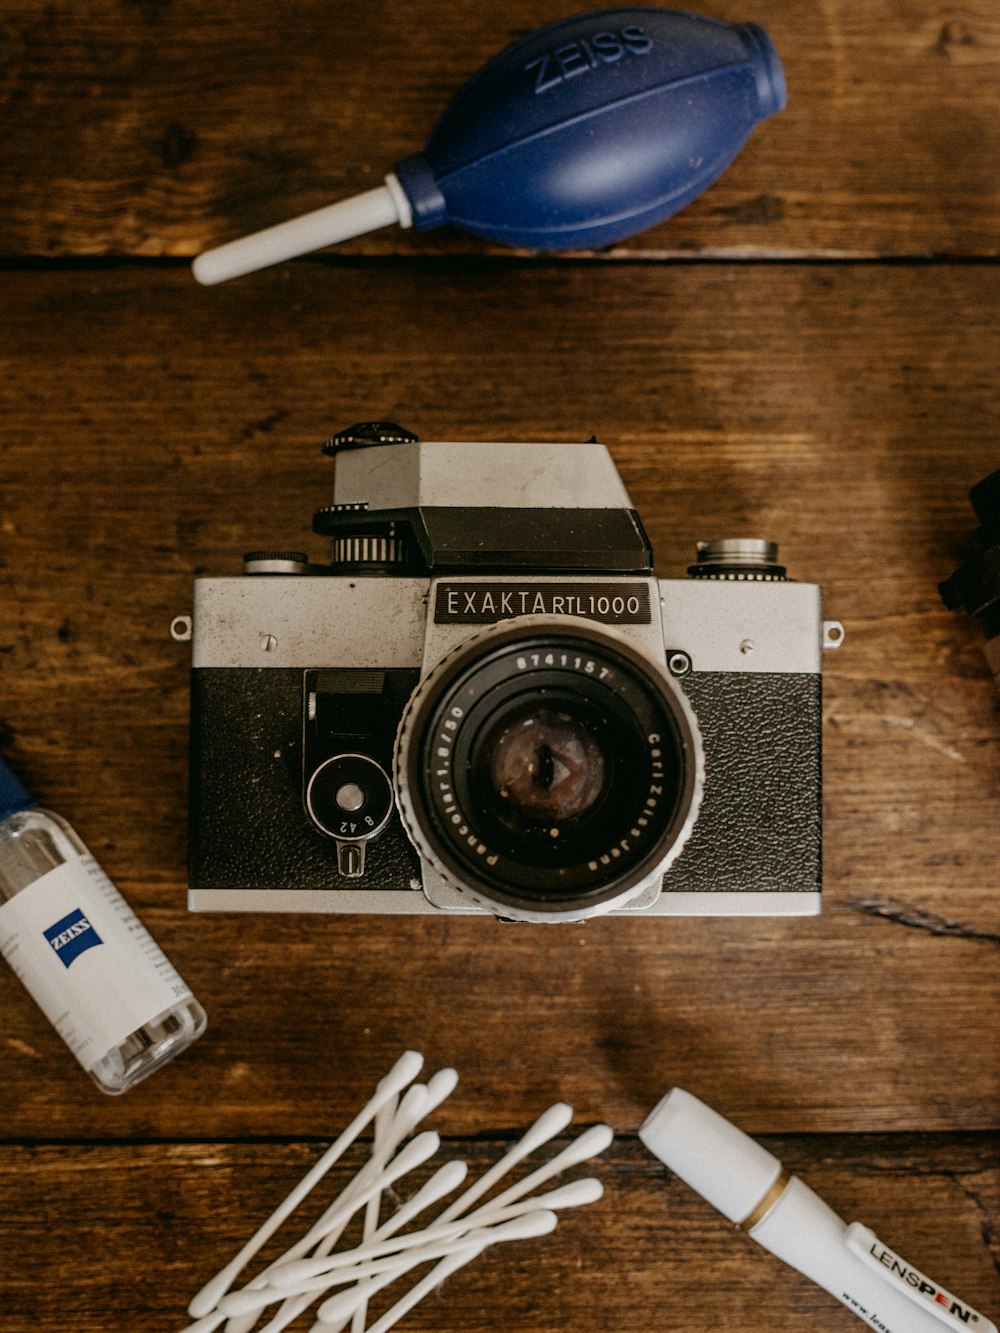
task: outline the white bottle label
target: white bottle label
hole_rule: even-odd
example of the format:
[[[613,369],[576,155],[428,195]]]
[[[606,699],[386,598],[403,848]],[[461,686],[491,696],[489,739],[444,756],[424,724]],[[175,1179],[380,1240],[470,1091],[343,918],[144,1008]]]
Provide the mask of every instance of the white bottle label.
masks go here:
[[[94,858],[86,854],[53,869],[0,907],[0,951],[85,1069],[89,1069],[135,1031],[191,996],[190,990]]]

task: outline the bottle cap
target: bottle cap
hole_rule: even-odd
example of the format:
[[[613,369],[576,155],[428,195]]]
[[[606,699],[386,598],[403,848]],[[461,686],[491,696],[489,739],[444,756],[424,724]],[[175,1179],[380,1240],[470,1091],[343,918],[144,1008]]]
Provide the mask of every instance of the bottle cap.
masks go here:
[[[697,1098],[680,1088],[673,1088],[657,1105],[639,1129],[639,1137],[648,1149],[691,1187],[733,1222],[740,1223],[749,1216],[776,1182],[781,1174],[781,1163],[763,1147]]]
[[[0,759],[0,818],[5,818],[9,815],[18,811],[35,805],[36,803],[1,757]]]

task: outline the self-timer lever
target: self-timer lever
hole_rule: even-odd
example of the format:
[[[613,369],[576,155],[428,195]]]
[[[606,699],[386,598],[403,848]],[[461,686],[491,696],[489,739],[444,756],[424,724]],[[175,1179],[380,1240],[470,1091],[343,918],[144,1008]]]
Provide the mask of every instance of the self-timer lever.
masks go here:
[[[201,254],[193,264],[199,283],[214,284],[394,223],[423,231],[448,222],[493,241],[534,250],[553,251],[608,245],[644,230],[674,214],[710,185],[732,161],[757,123],[785,106],[785,85],[780,61],[766,32],[755,23],[733,26],[688,13],[652,7],[599,10],[556,22],[506,48],[486,64],[452,99],[423,152],[398,163],[383,186]]]

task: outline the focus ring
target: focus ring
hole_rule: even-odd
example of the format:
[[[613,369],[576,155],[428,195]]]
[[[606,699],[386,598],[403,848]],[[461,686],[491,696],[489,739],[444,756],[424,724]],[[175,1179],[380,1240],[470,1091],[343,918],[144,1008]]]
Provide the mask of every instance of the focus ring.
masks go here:
[[[398,729],[394,758],[394,787],[403,825],[418,851],[448,885],[487,910],[516,920],[578,920],[623,907],[654,884],[681,851],[697,816],[704,779],[704,759],[697,724],[688,702],[660,665],[622,633],[577,617],[527,616],[495,625],[456,646],[425,676],[409,700]],[[649,755],[667,755],[670,782],[658,787],[654,760],[644,779],[629,780],[629,802],[621,812],[610,808],[608,828],[618,830],[605,846],[614,854],[587,862],[588,851],[552,870],[544,857],[525,863],[524,885],[517,877],[519,861],[482,830],[483,822],[495,832],[496,824],[452,791],[467,770],[450,768],[453,755],[468,756],[476,741],[462,743],[462,722],[451,722],[451,706],[464,699],[454,716],[482,719],[484,706],[495,694],[502,708],[520,680],[524,681],[523,699],[553,691],[552,677],[561,677],[560,687],[596,695],[629,725],[630,748],[646,745]],[[610,663],[609,680],[596,688],[597,677],[580,675],[580,658]],[[648,800],[652,813],[636,803],[636,791],[665,792]],[[535,661],[522,678],[510,668],[514,660],[523,669],[525,656]],[[636,740],[640,718],[659,724]],[[575,657],[576,671],[566,666],[566,656]],[[546,668],[538,659],[562,658]],[[452,747],[445,726],[457,737]],[[633,717],[632,702],[641,709]]]

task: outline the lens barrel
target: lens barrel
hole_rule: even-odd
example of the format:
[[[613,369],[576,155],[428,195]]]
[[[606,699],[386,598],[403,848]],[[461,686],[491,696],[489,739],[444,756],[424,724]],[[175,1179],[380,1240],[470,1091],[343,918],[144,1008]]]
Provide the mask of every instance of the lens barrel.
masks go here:
[[[701,741],[691,709],[666,672],[623,634],[578,618],[538,616],[500,624],[466,641],[425,677],[407,705],[397,736],[394,775],[397,801],[406,830],[420,853],[451,885],[498,915],[531,920],[579,919],[623,906],[659,878],[680,850],[696,818],[703,778]]]

